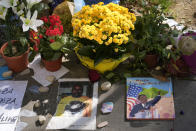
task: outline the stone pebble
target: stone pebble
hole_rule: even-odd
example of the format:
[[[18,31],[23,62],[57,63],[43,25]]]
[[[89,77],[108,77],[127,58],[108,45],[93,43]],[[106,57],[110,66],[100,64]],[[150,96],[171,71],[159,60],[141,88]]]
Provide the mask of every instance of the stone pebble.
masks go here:
[[[108,81],[105,82],[101,84],[101,89],[104,91],[108,91],[111,87],[112,86],[110,82]]]
[[[48,87],[43,87],[43,86],[39,88],[39,92],[42,93],[46,93],[50,90],[49,89]]]
[[[4,77],[4,78],[12,76],[13,72],[14,71],[9,70],[11,71],[7,71],[3,73],[2,72],[2,77]]]
[[[104,121],[104,122],[99,123],[97,127],[100,128],[102,128],[108,125],[109,124],[108,121]]]

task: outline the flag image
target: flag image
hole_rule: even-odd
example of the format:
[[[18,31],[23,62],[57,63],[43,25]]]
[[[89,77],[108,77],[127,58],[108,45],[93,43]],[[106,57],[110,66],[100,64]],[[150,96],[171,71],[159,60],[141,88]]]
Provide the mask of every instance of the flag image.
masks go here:
[[[139,100],[138,102],[137,98],[140,92],[142,92],[143,88],[142,90],[142,87],[140,87],[135,84],[130,83],[130,84],[128,88],[127,95],[127,104],[129,105],[129,109],[131,110],[135,104],[139,104]]]

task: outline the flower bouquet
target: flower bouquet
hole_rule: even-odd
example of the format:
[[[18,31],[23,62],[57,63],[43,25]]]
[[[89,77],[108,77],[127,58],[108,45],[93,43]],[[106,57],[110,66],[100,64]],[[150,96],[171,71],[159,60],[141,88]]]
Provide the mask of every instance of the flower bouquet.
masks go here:
[[[134,14],[129,12],[128,9],[113,3],[106,4],[105,6],[103,2],[98,3],[98,4],[90,6],[88,5],[83,7],[81,11],[80,11],[74,15],[72,21],[73,31],[73,35],[77,40],[78,44],[75,51],[82,64],[92,69],[98,70],[99,72],[103,73],[106,71],[112,70],[118,66],[121,62],[128,58],[132,49],[132,44],[131,42],[132,38],[131,31],[134,30],[134,22],[137,20]]]
[[[0,28],[5,37],[5,40],[9,42],[4,44],[1,48],[1,53],[2,57],[6,60],[7,63],[9,68],[13,70],[15,72],[20,72],[26,68],[27,68],[28,61],[29,43],[29,33],[30,29],[37,31],[37,27],[41,26],[43,23],[43,21],[37,19],[38,12],[36,7],[39,7],[41,0],[1,0],[0,3]]]
[[[63,35],[64,30],[60,20],[59,16],[55,15],[52,15],[47,17],[45,16],[40,19],[44,21],[43,27],[39,28],[38,32],[31,31],[31,40],[35,43],[33,47],[34,51],[31,56],[33,58],[36,53],[40,53],[41,54],[42,62],[43,62],[46,69],[50,71],[57,71],[61,66],[62,57],[63,53],[62,51],[65,44],[65,41]]]

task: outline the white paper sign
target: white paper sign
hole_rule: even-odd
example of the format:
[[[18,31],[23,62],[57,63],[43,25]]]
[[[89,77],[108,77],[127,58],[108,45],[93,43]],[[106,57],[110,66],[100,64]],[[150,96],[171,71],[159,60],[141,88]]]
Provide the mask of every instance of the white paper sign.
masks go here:
[[[67,73],[68,73],[69,70],[62,65],[60,69],[58,71],[54,72],[47,71],[46,69],[40,66],[41,58],[41,56],[39,55],[37,55],[34,60],[35,61],[31,62],[28,66],[29,66],[29,68],[33,69],[34,73],[35,74],[31,77],[33,78],[37,81],[42,85],[45,86],[49,86],[49,85],[53,83],[49,81],[46,78],[49,76],[54,76],[56,79],[57,80],[61,77]]]
[[[18,120],[20,111],[23,98],[26,89],[27,83],[27,81],[0,81],[0,131],[14,131],[16,126],[17,120]]]

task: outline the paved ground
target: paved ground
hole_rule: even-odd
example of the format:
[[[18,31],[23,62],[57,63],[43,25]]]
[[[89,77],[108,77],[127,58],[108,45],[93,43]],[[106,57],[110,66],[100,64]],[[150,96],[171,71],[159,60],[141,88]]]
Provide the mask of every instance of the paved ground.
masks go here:
[[[195,113],[196,107],[196,102],[195,98],[196,90],[196,81],[179,80],[175,79],[173,82],[174,92],[175,104],[176,116],[176,120],[172,121],[126,121],[125,118],[125,83],[120,82],[113,85],[111,90],[105,93],[99,91],[99,102],[97,116],[97,123],[108,120],[109,124],[107,127],[101,129],[97,129],[97,131],[195,131],[196,129],[196,111]],[[44,131],[47,125],[47,123],[55,112],[56,108],[56,99],[58,87],[58,83],[56,82],[50,86],[50,90],[48,94],[35,95],[31,93],[27,90],[25,94],[23,102],[22,109],[27,109],[33,111],[33,106],[36,100],[40,100],[49,99],[49,104],[47,108],[49,112],[46,116],[48,121],[42,126],[37,126],[36,123],[38,116],[32,117],[20,117],[20,121],[28,123],[28,126],[23,131]],[[72,64],[77,62],[74,56],[70,62],[64,63],[65,66],[70,69],[70,72],[62,77],[67,78],[80,78],[87,77],[87,69],[79,64]],[[114,102],[114,109],[112,113],[107,115],[102,115],[100,112],[100,105],[106,101],[110,101]],[[39,85],[35,80],[30,77],[33,73],[33,70],[30,75],[14,78],[17,80],[29,80],[27,89],[32,85]],[[38,115],[44,113],[42,110],[37,111]],[[184,110],[184,115],[180,115],[180,110]]]

